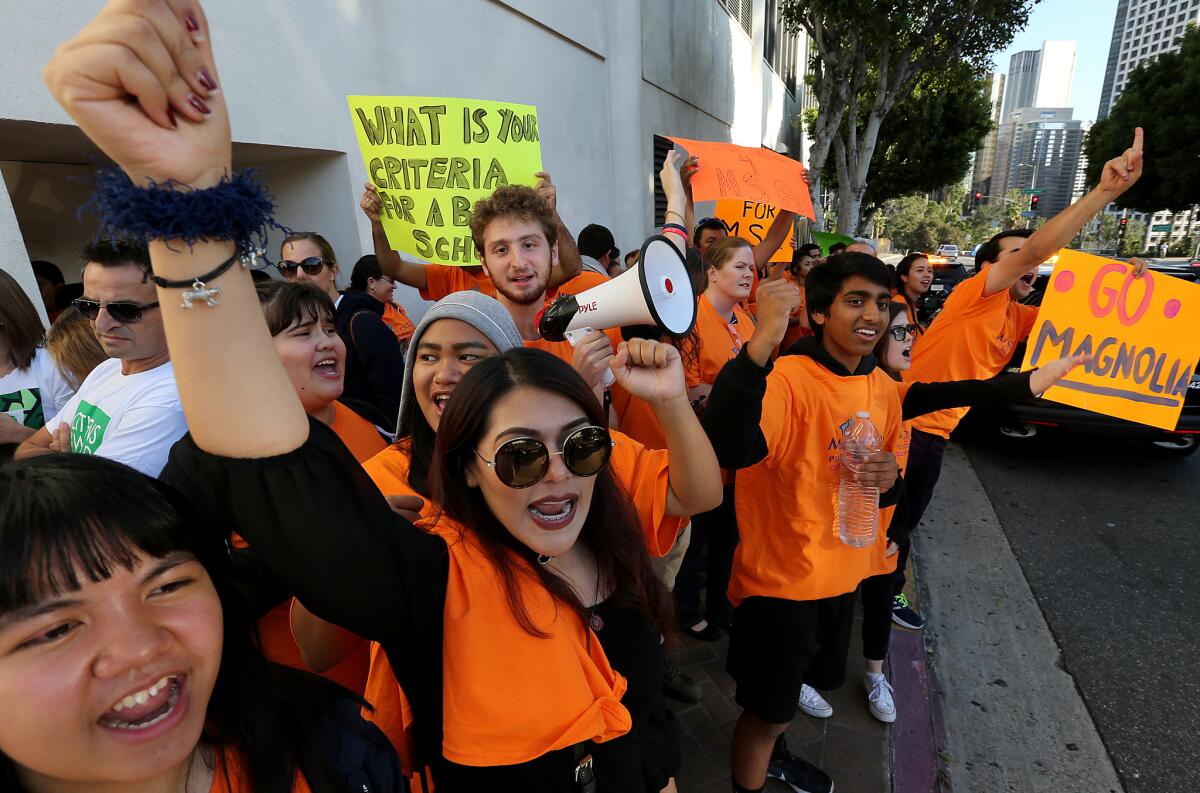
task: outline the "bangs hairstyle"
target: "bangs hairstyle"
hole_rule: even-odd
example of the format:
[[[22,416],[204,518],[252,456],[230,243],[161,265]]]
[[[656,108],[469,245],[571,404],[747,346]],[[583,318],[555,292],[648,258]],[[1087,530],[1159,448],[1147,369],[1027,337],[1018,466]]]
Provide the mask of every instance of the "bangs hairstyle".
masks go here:
[[[548,244],[553,247],[557,240],[557,228],[553,211],[534,189],[523,185],[506,185],[495,190],[491,196],[476,202],[470,219],[470,228],[473,241],[477,251],[481,256],[484,251],[484,231],[493,220],[503,217],[515,217],[525,221],[536,221],[541,226]]]
[[[479,489],[467,485],[465,471],[477,459],[475,450],[489,424],[492,408],[505,396],[520,387],[536,388],[562,396],[576,404],[593,425],[607,427],[604,411],[586,382],[566,363],[545,351],[519,348],[480,361],[462,378],[440,421],[431,473],[433,499],[449,517],[469,528],[500,576],[510,610],[522,628],[533,636],[546,637],[545,627],[534,624],[521,595],[517,576],[534,576],[558,603],[568,606],[586,625],[585,608],[573,588],[565,579],[535,563],[535,552],[519,542],[491,512]],[[611,603],[641,612],[667,634],[669,607],[666,591],[652,567],[640,529],[640,520],[623,485],[616,478],[609,465],[596,475],[592,500],[579,537],[594,554],[601,582],[612,587]],[[529,410],[537,411],[536,400],[531,400]]]
[[[328,294],[308,282],[281,282],[272,280],[256,284],[256,292],[272,337],[279,335],[293,325],[321,321],[333,322],[335,311],[333,303]]]
[[[26,370],[31,366],[38,346],[44,341],[44,329],[35,307],[17,281],[6,271],[0,268],[0,334],[8,344],[10,363],[20,370]]]
[[[703,255],[703,262],[706,270],[710,268],[720,270],[725,263],[740,249],[753,249],[749,242],[739,237],[730,237],[721,239],[709,246]]]
[[[890,291],[892,282],[891,274],[886,265],[874,256],[859,251],[832,255],[822,266],[813,268],[806,280],[805,286],[807,307],[811,327],[818,340],[822,337],[823,327],[812,318],[817,314],[827,316],[834,301],[849,278],[858,276]]]
[[[268,663],[261,651],[251,602],[234,584],[225,538],[212,528],[220,523],[202,516],[191,501],[165,483],[99,456],[52,453],[10,462],[0,468],[0,621],[16,610],[80,589],[86,581],[101,582],[124,570],[132,570],[141,554],[157,560],[177,553],[192,556],[203,565],[215,587],[223,613],[223,644],[218,674],[209,702],[201,741],[215,747],[232,747],[246,763],[248,789],[261,793],[291,793],[297,774],[302,774],[314,791],[350,792],[351,788],[329,763],[312,727],[337,700],[349,696],[343,689],[316,676]],[[22,791],[13,762],[0,751],[0,790]]]
[[[220,572],[227,558],[222,540],[214,532],[187,520],[192,511],[167,485],[105,458],[71,454],[55,454],[11,462],[0,470],[0,619],[10,612],[80,589],[85,581],[100,582],[122,570],[133,570],[139,554],[159,559],[177,553],[192,555],[208,569]]]

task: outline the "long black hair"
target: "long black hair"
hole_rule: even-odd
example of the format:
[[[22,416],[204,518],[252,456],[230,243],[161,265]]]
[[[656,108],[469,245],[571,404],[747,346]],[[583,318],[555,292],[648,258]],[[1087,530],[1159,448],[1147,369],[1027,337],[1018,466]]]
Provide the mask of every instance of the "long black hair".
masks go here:
[[[0,466],[0,615],[79,588],[84,579],[99,583],[122,569],[132,570],[140,554],[156,559],[181,552],[197,559],[210,575],[223,608],[224,642],[218,675],[209,703],[201,743],[236,752],[255,793],[291,793],[298,772],[315,791],[350,792],[346,782],[326,763],[314,726],[329,704],[346,692],[314,676],[270,664],[262,655],[251,610],[234,585],[224,537],[211,525],[205,524],[192,504],[169,486],[109,459],[77,454],[46,454]],[[14,762],[0,751],[0,790],[21,790]]]
[[[433,500],[441,505],[446,515],[470,529],[501,577],[509,607],[520,625],[533,636],[546,636],[544,629],[533,623],[520,593],[517,576],[532,572],[551,595],[583,618],[585,608],[568,581],[533,561],[534,553],[518,541],[491,512],[478,488],[468,486],[464,473],[475,458],[475,449],[487,427],[494,404],[518,387],[531,387],[558,394],[577,404],[593,425],[608,426],[603,409],[590,388],[574,369],[553,355],[537,349],[517,348],[479,362],[462,378],[440,421],[431,473]],[[665,589],[652,568],[631,499],[609,466],[596,475],[591,505],[577,542],[584,542],[594,555],[601,580],[612,587],[610,602],[639,611],[665,631],[669,610]]]

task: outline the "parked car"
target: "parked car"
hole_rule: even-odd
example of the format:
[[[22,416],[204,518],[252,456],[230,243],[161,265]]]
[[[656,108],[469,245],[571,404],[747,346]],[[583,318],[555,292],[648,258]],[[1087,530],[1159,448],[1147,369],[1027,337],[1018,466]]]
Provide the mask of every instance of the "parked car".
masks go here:
[[[938,248],[937,255],[950,259],[956,259],[959,255],[959,250],[957,245],[951,244],[943,244]]]
[[[1038,398],[1003,407],[971,410],[962,426],[964,432],[997,433],[1013,442],[1027,441],[1045,433],[1077,433],[1143,441],[1165,456],[1183,457],[1195,453],[1200,446],[1200,375],[1200,361],[1193,372],[1180,417],[1175,429],[1169,431]],[[1148,266],[1155,271],[1195,282],[1200,274],[1200,269],[1177,263],[1149,261]],[[1040,267],[1034,290],[1023,302],[1030,305],[1040,305],[1053,265],[1045,264]],[[1005,372],[1019,372],[1025,356],[1025,343],[1018,344]]]

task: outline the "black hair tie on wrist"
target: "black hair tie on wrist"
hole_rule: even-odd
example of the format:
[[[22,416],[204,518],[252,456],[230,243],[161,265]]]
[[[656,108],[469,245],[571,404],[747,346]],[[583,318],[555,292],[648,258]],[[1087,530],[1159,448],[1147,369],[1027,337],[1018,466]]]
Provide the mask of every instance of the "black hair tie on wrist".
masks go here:
[[[249,267],[249,262],[257,257],[254,252],[244,257],[241,251],[235,250],[234,254],[211,271],[191,279],[171,280],[155,275],[149,276],[156,286],[166,289],[184,289],[182,296],[182,308],[191,309],[196,301],[201,301],[210,306],[215,306],[220,303],[216,298],[222,290],[217,286],[210,287],[204,282],[213,280],[231,269],[236,262],[241,261],[243,267]]]

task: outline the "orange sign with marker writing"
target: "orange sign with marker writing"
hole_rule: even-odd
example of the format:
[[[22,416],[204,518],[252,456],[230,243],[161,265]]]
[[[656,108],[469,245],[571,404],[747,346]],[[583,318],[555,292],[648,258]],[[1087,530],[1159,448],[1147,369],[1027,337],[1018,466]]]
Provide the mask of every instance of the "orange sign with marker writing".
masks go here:
[[[701,141],[672,136],[666,137],[687,151],[687,155],[700,157],[700,169],[692,178],[693,198],[697,201],[731,199],[765,204],[793,211],[811,219],[815,218],[804,167],[797,161],[767,149],[737,146],[731,143]]]
[[[1036,323],[1028,339],[1024,370],[1067,355],[1090,354],[1091,362],[1072,371],[1065,379],[1045,393],[1047,399],[1163,429],[1175,429],[1200,352],[1200,285],[1149,270],[1136,280],[1129,264],[1064,249],[1051,275]]]
[[[754,245],[761,244],[778,214],[778,210],[770,205],[744,201],[721,200],[716,203],[716,217],[725,222],[730,235],[742,238]],[[790,262],[793,254],[792,242],[794,234],[794,224],[789,224],[788,232],[779,248],[770,258],[770,262]]]

